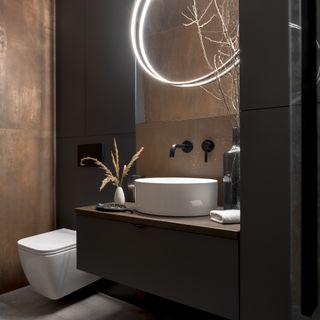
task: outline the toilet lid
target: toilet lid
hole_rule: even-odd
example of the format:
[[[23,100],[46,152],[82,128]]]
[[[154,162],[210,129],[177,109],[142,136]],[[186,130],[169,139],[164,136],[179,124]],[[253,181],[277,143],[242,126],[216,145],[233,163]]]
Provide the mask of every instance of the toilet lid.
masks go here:
[[[76,248],[76,231],[68,229],[62,228],[64,229],[59,229],[54,231],[48,232],[25,238],[18,241],[18,246],[22,249],[38,254],[53,254],[72,249],[72,248]]]

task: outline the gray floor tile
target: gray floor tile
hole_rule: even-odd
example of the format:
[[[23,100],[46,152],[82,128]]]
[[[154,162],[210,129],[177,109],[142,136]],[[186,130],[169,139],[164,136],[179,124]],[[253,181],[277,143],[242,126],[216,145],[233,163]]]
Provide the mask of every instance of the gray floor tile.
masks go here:
[[[117,299],[111,297],[101,293],[98,293],[87,296],[80,295],[79,297],[74,296],[70,298],[53,301],[39,295],[33,291],[31,287],[26,287],[0,296],[0,320],[112,320],[148,320],[155,319],[152,315],[142,309]]]
[[[29,286],[1,295],[0,296],[0,320],[190,320],[224,320],[222,318],[155,296],[134,289],[102,279],[70,295],[55,301],[46,298],[38,294]]]
[[[56,314],[64,319],[69,320],[77,319],[78,320],[88,320],[86,319],[95,320],[111,319],[114,320],[140,320],[151,319],[151,315],[149,315],[144,311],[142,309],[119,300],[100,293],[98,293],[63,309],[59,310]]]

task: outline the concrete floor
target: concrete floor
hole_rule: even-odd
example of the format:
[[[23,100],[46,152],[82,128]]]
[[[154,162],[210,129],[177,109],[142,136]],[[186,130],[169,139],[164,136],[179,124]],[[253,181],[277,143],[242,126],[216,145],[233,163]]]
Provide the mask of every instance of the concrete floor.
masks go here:
[[[0,296],[0,320],[7,320],[19,319],[24,320],[34,319],[49,320],[92,320],[108,319],[123,320],[128,319],[137,320],[154,319],[141,309],[122,301],[100,293],[94,294],[87,297],[83,297],[64,299],[57,301],[51,301],[37,294],[30,287],[26,287]]]
[[[38,294],[29,286],[1,295],[0,296],[0,320],[181,320],[191,319],[198,320],[221,320],[222,318],[216,317],[200,311],[153,296],[129,288],[114,284],[99,282],[97,284],[83,289],[64,298],[56,301],[50,300]]]

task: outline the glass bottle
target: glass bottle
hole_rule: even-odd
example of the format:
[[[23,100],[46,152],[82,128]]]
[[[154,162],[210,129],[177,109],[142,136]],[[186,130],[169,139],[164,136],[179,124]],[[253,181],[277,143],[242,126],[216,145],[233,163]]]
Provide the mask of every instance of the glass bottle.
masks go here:
[[[232,141],[232,145],[230,149],[224,153],[223,158],[223,164],[224,174],[223,181],[224,203],[224,209],[240,209],[240,127],[234,127],[233,130]]]

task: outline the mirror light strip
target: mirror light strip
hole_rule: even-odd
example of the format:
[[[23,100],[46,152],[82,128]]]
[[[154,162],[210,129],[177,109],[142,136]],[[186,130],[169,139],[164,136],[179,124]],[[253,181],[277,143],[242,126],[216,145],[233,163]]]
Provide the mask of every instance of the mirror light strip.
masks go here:
[[[149,60],[145,49],[144,38],[144,29],[145,21],[148,11],[150,4],[152,0],[136,0],[136,2],[133,11],[131,22],[131,39],[133,50],[138,62],[146,73],[159,81],[176,86],[181,87],[194,87],[204,85],[214,81],[220,78],[232,70],[236,66],[240,63],[239,50],[236,51],[232,57],[228,60],[221,66],[215,70],[201,77],[186,81],[173,81],[166,78],[158,73],[153,67]],[[137,22],[138,24],[138,38],[137,35]]]

